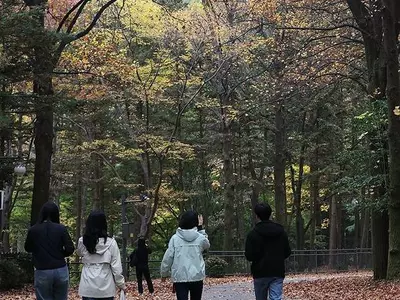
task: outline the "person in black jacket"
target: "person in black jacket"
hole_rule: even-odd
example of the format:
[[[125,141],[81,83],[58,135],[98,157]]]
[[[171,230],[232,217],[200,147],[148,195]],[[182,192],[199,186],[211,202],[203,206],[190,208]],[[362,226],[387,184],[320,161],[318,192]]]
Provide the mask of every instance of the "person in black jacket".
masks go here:
[[[65,226],[60,224],[59,211],[58,206],[52,202],[47,202],[42,207],[39,218],[38,223],[33,226],[29,229],[25,243],[25,250],[32,253],[35,270],[34,277],[34,283],[36,299],[41,300],[67,300],[68,295],[69,277],[68,269],[66,264],[65,257],[72,255],[74,251],[74,246],[70,236]]]
[[[267,300],[268,294],[270,300],[282,300],[283,281],[285,276],[285,259],[289,257],[291,252],[287,235],[282,225],[273,222],[269,220],[272,212],[271,207],[267,204],[257,204],[254,209],[257,223],[247,237],[245,248],[245,255],[247,260],[251,261],[251,272],[253,276],[256,300]]]
[[[144,238],[139,238],[138,242],[138,246],[136,250],[134,250],[130,256],[130,260],[133,260],[134,255],[136,255],[136,265],[135,263],[136,270],[136,274],[138,286],[138,290],[139,294],[143,294],[143,286],[142,281],[144,276],[145,280],[146,280],[149,292],[152,293],[154,292],[154,289],[151,278],[148,264],[149,258],[148,258],[152,251],[146,244]]]

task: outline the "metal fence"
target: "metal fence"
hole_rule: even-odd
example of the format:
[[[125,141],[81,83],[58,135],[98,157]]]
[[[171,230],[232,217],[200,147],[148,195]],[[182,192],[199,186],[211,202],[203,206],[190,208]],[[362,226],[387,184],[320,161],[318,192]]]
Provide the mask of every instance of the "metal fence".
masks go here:
[[[293,250],[291,255],[286,262],[286,273],[290,274],[303,273],[311,273],[332,272],[358,270],[367,270],[372,269],[372,248],[367,248],[365,249],[345,249],[323,250]],[[207,256],[216,256],[225,260],[228,264],[225,270],[225,275],[242,274],[248,274],[250,271],[250,263],[245,259],[243,251],[210,251]]]
[[[372,248],[366,248],[364,249],[346,249],[324,250],[293,250],[291,255],[286,262],[286,272],[289,274],[306,273],[339,272],[349,271],[368,270],[372,269]],[[224,275],[248,275],[250,272],[250,262],[247,261],[244,255],[244,251],[208,251],[205,256],[205,260],[209,257],[216,257],[224,260],[227,264],[223,271]],[[71,280],[78,280],[81,269],[81,262],[76,262],[68,261],[70,272]],[[161,260],[149,260],[149,267],[151,272],[154,277],[158,277]],[[129,268],[129,261],[123,261],[126,265],[127,277],[132,279],[135,274],[134,268]]]

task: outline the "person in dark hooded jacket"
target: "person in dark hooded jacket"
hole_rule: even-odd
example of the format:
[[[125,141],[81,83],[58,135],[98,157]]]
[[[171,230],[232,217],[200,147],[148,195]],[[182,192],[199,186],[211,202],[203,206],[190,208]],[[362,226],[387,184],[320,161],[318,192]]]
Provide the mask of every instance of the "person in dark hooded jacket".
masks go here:
[[[271,207],[267,204],[257,204],[254,209],[257,223],[247,236],[245,248],[245,255],[247,260],[251,261],[251,272],[253,276],[256,300],[267,300],[268,294],[270,300],[282,300],[283,280],[285,276],[285,259],[289,257],[291,252],[287,235],[282,225],[269,221],[272,211]]]
[[[151,294],[154,293],[154,289],[151,278],[148,264],[149,260],[149,255],[152,251],[146,244],[145,239],[141,237],[138,241],[138,246],[136,250],[129,256],[132,261],[134,253],[137,259],[136,266],[136,274],[138,286],[138,290],[139,294],[143,294],[143,285],[142,281],[144,276],[147,283],[148,289]]]
[[[32,253],[35,270],[34,275],[34,283],[36,299],[41,300],[67,300],[68,295],[69,277],[68,268],[66,264],[65,257],[72,255],[74,251],[74,245],[68,232],[66,227],[60,223],[59,207],[53,202],[49,201],[42,206],[37,224],[33,225],[28,231],[27,237],[25,243],[25,250]]]

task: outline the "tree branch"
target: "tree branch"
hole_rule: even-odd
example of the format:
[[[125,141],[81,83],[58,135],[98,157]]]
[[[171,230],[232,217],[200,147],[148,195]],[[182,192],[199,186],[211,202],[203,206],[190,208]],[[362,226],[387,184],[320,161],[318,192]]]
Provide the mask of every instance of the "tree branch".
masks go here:
[[[351,24],[342,24],[340,25],[328,27],[276,27],[276,29],[283,30],[295,30],[314,31],[331,31],[344,28],[351,28],[364,33],[369,33],[364,30],[364,29]]]
[[[63,26],[71,14],[85,1],[88,1],[86,0],[80,0],[65,14],[63,18],[60,22],[56,31],[56,32],[60,32]]]
[[[86,29],[75,35],[74,40],[80,39],[81,38],[88,34],[94,27],[97,23],[104,11],[110,6],[118,0],[110,0],[105,4],[104,4],[96,14],[93,19],[92,21]]]
[[[363,1],[359,0],[346,0],[349,7],[359,27],[365,32],[369,34],[371,33],[370,28],[367,17],[369,15],[368,10]]]
[[[95,26],[103,13],[107,8],[117,1],[118,0],[110,0],[105,4],[103,5],[95,15],[93,19],[86,29],[76,34],[72,37],[64,38],[66,39],[62,40],[58,47],[53,56],[52,62],[54,66],[56,65],[63,51],[68,44],[81,38],[88,34]],[[82,5],[85,5],[85,1],[90,1],[88,0],[83,0]],[[80,15],[79,11],[75,16],[75,17]]]
[[[78,10],[73,18],[66,31],[67,34],[71,33],[78,19],[82,13],[86,5],[90,0],[83,0],[83,1],[80,6]]]

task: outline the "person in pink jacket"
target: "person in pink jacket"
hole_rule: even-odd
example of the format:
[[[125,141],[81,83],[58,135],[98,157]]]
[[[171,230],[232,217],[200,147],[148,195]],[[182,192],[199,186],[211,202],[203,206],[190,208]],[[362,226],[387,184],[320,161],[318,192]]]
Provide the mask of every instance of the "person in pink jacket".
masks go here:
[[[85,233],[79,240],[77,249],[77,253],[82,259],[83,267],[80,280],[79,289],[79,294],[83,300],[92,300],[97,299],[112,300],[116,294],[117,288],[125,290],[125,281],[122,272],[122,267],[120,253],[117,243],[114,238],[108,236],[107,231],[107,223],[105,214],[100,211],[92,211],[87,219]]]

